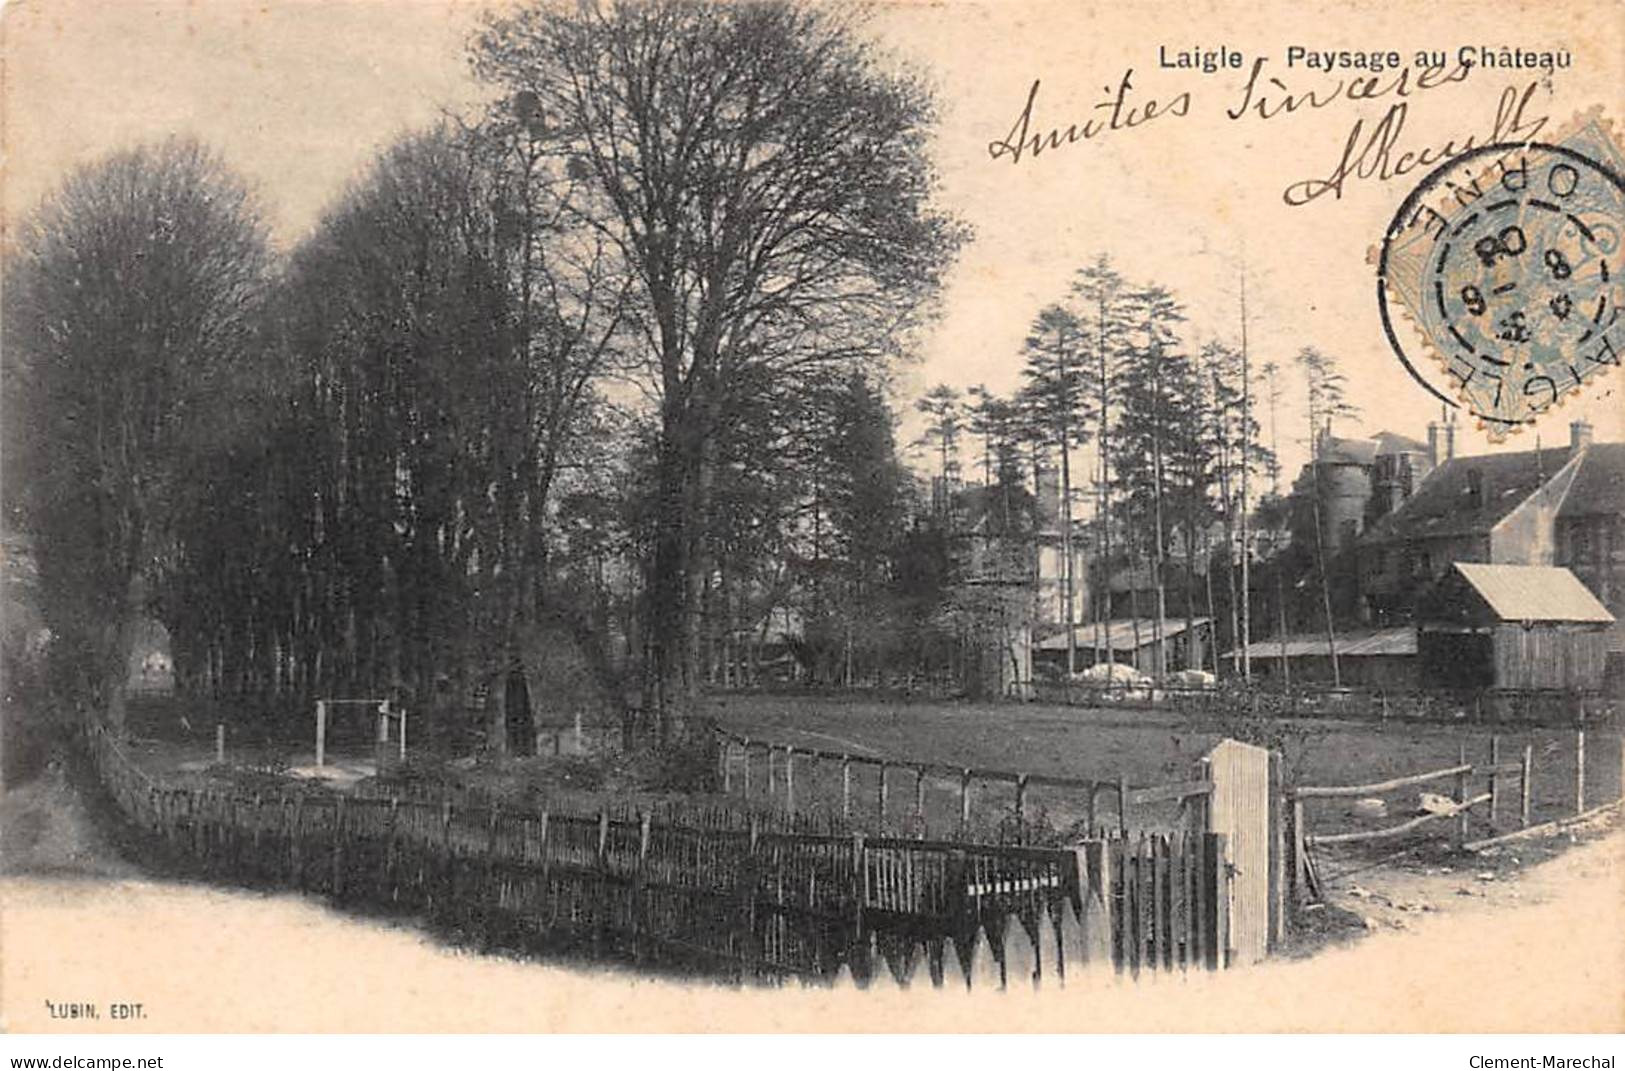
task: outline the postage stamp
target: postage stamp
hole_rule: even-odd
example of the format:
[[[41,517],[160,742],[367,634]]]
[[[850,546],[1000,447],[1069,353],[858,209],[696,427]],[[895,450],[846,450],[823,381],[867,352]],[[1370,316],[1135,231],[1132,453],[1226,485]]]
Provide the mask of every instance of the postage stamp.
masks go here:
[[[1620,309],[1625,297],[1620,248],[1625,199],[1621,149],[1602,119],[1590,113],[1556,141],[1486,145],[1457,156],[1429,173],[1404,201],[1390,223],[1379,256],[1378,302],[1388,341],[1411,375],[1446,403],[1468,409],[1494,441],[1537,420],[1543,412],[1584,391],[1621,360]],[[1396,309],[1415,329],[1396,323]]]

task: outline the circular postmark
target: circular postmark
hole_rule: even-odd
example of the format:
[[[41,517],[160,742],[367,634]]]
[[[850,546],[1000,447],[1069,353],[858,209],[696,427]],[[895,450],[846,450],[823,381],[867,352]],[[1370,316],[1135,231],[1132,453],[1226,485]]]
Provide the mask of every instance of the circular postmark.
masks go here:
[[[1429,173],[1400,206],[1385,235],[1378,266],[1378,297],[1384,331],[1397,356],[1414,378],[1448,405],[1464,405],[1493,431],[1527,423],[1619,362],[1625,346],[1619,336],[1625,281],[1621,260],[1621,233],[1625,226],[1625,182],[1614,167],[1564,145],[1531,143],[1486,145],[1457,156]],[[1405,309],[1443,374],[1435,381],[1422,371],[1432,362],[1413,360],[1394,324],[1393,305]]]

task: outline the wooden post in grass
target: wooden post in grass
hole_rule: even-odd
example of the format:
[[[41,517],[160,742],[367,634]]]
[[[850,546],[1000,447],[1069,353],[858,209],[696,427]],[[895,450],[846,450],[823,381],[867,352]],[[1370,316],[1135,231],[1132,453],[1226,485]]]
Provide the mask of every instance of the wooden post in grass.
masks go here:
[[[327,721],[327,701],[318,700],[316,706],[316,766],[321,767],[325,765],[325,752]]]
[[[887,763],[883,761],[879,764],[877,830],[883,830],[886,816],[888,797]]]
[[[1576,731],[1576,776],[1575,799],[1575,814],[1584,813],[1585,807],[1585,731],[1581,729]]]
[[[795,757],[794,748],[787,746],[785,750],[785,809],[787,813],[794,814],[794,803],[795,787],[794,783]]]
[[[225,761],[225,727],[223,723],[217,723],[215,738],[215,760],[217,764],[223,765]]]
[[[1465,805],[1468,798],[1468,774],[1464,771],[1455,776],[1455,802],[1458,809],[1456,814],[1454,847],[1458,850],[1462,849],[1468,838],[1469,810]],[[1461,742],[1458,749],[1458,766],[1467,767],[1466,744]]]
[[[1119,831],[1125,838],[1128,833],[1129,791],[1126,776],[1120,776],[1118,784],[1119,796]]]
[[[1498,828],[1499,819],[1501,781],[1499,767],[1501,755],[1500,738],[1498,734],[1491,737],[1490,746],[1490,786],[1489,820],[1492,829]]]
[[[1028,774],[1020,773],[1016,782],[1015,803],[1015,814],[1017,825],[1018,844],[1026,844],[1026,834],[1025,803],[1028,784]]]
[[[925,835],[925,804],[924,789],[925,769],[922,765],[915,768],[915,796],[914,811],[919,833],[922,839]]]
[[[843,754],[841,758],[842,766],[842,794],[841,813],[843,820],[849,819],[851,811],[851,781],[852,765],[850,756]]]
[[[741,744],[741,750],[743,765],[742,783],[743,787],[743,796],[747,801],[750,797],[751,783],[751,772],[750,741],[749,737],[743,737]]]
[[[1305,808],[1303,799],[1294,793],[1292,797],[1292,841],[1293,845],[1291,882],[1292,888],[1292,904],[1296,905],[1306,900],[1308,891],[1308,852]]]
[[[961,771],[960,788],[960,833],[961,839],[968,839],[970,826],[971,798],[971,787],[972,771],[968,767]]]
[[[1520,784],[1520,818],[1521,828],[1527,828],[1530,823],[1531,799],[1531,786],[1533,766],[1533,749],[1532,745],[1526,745],[1523,751]]]

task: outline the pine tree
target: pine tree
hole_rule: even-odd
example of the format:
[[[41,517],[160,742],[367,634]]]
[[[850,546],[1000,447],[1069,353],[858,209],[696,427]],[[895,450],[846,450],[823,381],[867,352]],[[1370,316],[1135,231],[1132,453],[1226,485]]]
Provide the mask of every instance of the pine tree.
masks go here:
[[[1093,415],[1092,403],[1096,390],[1084,347],[1085,340],[1079,319],[1063,305],[1051,305],[1040,311],[1023,345],[1026,358],[1022,399],[1031,412],[1035,426],[1043,430],[1048,445],[1056,452],[1060,474],[1060,525],[1062,564],[1063,622],[1068,632],[1067,680],[1076,672],[1076,562],[1073,547],[1075,521],[1072,505],[1072,454],[1089,439],[1088,423]]]
[[[1194,366],[1181,346],[1177,327],[1184,319],[1183,309],[1170,291],[1157,285],[1134,293],[1130,313],[1134,327],[1131,344],[1127,347],[1119,384],[1121,410],[1114,435],[1118,444],[1116,486],[1120,488],[1119,505],[1127,530],[1144,532],[1142,552],[1149,566],[1155,594],[1154,666],[1157,677],[1166,673],[1166,585],[1164,571],[1168,542],[1169,459],[1181,436],[1196,425],[1198,386]]]

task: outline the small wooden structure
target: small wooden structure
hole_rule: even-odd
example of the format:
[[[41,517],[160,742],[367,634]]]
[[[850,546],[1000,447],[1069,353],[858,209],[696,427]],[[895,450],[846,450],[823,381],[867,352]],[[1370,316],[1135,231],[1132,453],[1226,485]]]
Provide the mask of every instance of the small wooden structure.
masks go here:
[[[359,706],[376,711],[375,734],[373,740],[375,757],[381,767],[389,757],[392,750],[398,753],[399,760],[405,762],[407,745],[407,715],[404,708],[393,707],[388,699],[340,699],[330,698],[315,701],[315,766],[321,767],[326,765],[330,729],[335,708],[343,706]],[[390,725],[396,726],[392,748]]]
[[[1568,689],[1591,692],[1601,686],[1604,673],[1607,632],[1615,619],[1569,570],[1559,567],[1457,562],[1422,601],[1418,642],[1421,675],[1431,686],[1490,689]]]

